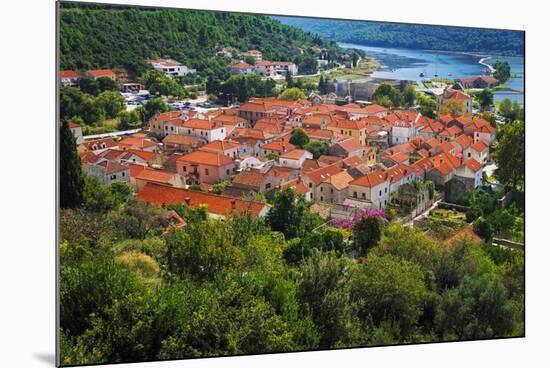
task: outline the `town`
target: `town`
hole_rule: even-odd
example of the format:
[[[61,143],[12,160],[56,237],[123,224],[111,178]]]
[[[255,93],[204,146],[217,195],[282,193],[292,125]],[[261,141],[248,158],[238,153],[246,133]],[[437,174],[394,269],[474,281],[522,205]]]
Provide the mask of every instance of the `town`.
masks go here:
[[[166,9],[113,8],[101,5],[68,6],[62,10],[59,80],[59,184],[60,332],[62,363],[77,364],[144,361],[509,337],[524,335],[525,112],[523,105],[521,35],[510,31],[338,21],[338,33],[331,20],[291,18],[233,13]],[[363,37],[378,37],[388,48],[371,46]]]
[[[457,201],[462,193],[482,186],[482,173],[491,165],[490,148],[496,138],[496,128],[481,117],[472,117],[472,98],[462,91],[449,88],[436,97],[439,109],[448,99],[463,104],[464,115],[445,114],[433,119],[414,110],[390,109],[374,103],[322,103],[327,100],[336,101],[334,93],[327,95],[312,94],[311,99],[287,100],[275,97],[251,97],[243,104],[211,109],[182,109],[154,114],[145,129],[120,136],[113,135],[98,139],[85,139],[79,124],[69,123],[76,140],[84,171],[107,185],[117,182],[126,182],[133,188],[139,200],[162,206],[187,203],[193,206],[207,205],[212,216],[223,216],[235,210],[251,210],[255,216],[265,216],[270,204],[258,205],[252,198],[270,198],[274,192],[290,187],[318,206],[327,219],[351,219],[358,210],[397,208],[402,215],[420,214],[431,207],[436,200]],[[169,75],[194,71],[174,61],[147,61]],[[274,66],[273,70],[261,72],[267,76],[292,74],[294,66],[283,63],[258,63],[257,67]],[[65,70],[61,75],[61,85],[76,85],[79,75]],[[115,78],[115,74],[109,70],[88,71],[89,76]],[[249,64],[240,63],[230,67],[238,73],[253,73]],[[479,82],[495,83],[495,78],[479,76]],[[463,82],[473,84],[477,78],[467,78]]]

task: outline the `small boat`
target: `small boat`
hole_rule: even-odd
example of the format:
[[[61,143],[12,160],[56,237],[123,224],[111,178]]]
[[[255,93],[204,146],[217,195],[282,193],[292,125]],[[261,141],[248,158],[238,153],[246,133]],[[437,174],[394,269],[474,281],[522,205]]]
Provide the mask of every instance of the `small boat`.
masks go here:
[[[419,77],[424,77],[425,76],[423,72],[422,71],[419,75]]]
[[[437,73],[433,75],[435,76],[433,77],[436,77],[437,79],[438,75]]]
[[[452,73],[448,73],[448,76],[452,76]]]

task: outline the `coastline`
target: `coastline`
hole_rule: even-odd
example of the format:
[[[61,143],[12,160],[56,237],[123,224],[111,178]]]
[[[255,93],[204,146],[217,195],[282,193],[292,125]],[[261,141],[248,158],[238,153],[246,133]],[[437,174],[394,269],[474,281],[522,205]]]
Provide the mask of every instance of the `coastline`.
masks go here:
[[[485,63],[485,61],[493,57],[489,56],[488,57],[484,57],[479,60],[478,63],[483,66],[487,68],[491,73],[494,73],[495,70],[493,66],[487,63]]]

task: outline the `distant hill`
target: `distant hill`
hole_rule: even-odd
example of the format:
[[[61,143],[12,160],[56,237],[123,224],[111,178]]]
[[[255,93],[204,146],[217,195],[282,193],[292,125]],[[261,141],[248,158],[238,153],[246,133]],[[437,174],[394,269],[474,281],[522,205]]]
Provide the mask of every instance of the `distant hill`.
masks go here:
[[[61,3],[60,16],[60,61],[62,69],[125,68],[134,73],[140,74],[146,66],[142,60],[153,58],[173,58],[191,67],[214,74],[227,70],[227,61],[215,55],[223,47],[232,47],[242,51],[250,49],[258,49],[263,52],[264,59],[277,60],[295,60],[297,47],[307,51],[316,46],[338,48],[333,42],[332,46],[319,37],[292,26],[284,25],[270,17],[222,12],[107,6],[109,5],[86,5],[82,3]]]
[[[516,31],[492,30],[485,29],[403,24],[334,20],[327,19],[323,20],[306,18],[288,17],[281,17],[277,16],[273,18],[285,24],[295,26],[310,32],[316,33],[329,40],[372,46],[439,50],[450,51],[460,51],[486,53],[505,55],[524,55],[524,33]]]

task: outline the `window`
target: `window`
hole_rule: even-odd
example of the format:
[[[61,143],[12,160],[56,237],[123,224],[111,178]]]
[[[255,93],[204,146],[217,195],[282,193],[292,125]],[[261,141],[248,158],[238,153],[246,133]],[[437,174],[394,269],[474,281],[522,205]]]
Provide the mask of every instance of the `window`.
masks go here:
[[[324,200],[323,196],[321,196],[320,199],[322,202]]]
[[[266,190],[271,188],[271,183],[267,183],[265,186],[265,188]]]
[[[226,171],[227,176],[228,175],[230,175],[230,171],[228,168]]]
[[[116,174],[114,174],[110,176],[111,181],[112,180],[116,179]]]
[[[334,193],[334,189],[332,188],[330,189],[331,193]]]
[[[207,168],[205,168],[205,175],[208,176],[209,174],[209,169]]]
[[[387,186],[385,189],[385,193],[387,193]]]
[[[309,183],[309,188],[312,188],[312,183]]]
[[[366,195],[363,191],[362,195],[362,199],[366,199]]]
[[[191,130],[189,128],[188,130],[188,134],[191,134]]]
[[[357,192],[353,192],[353,197],[356,198],[357,198]]]
[[[380,189],[379,194],[380,197],[382,195],[382,191]]]
[[[184,164],[183,168],[183,172],[187,172],[187,168]]]
[[[125,177],[125,172],[122,172],[122,177]]]
[[[322,188],[321,186],[320,191],[323,192],[323,187]]]

